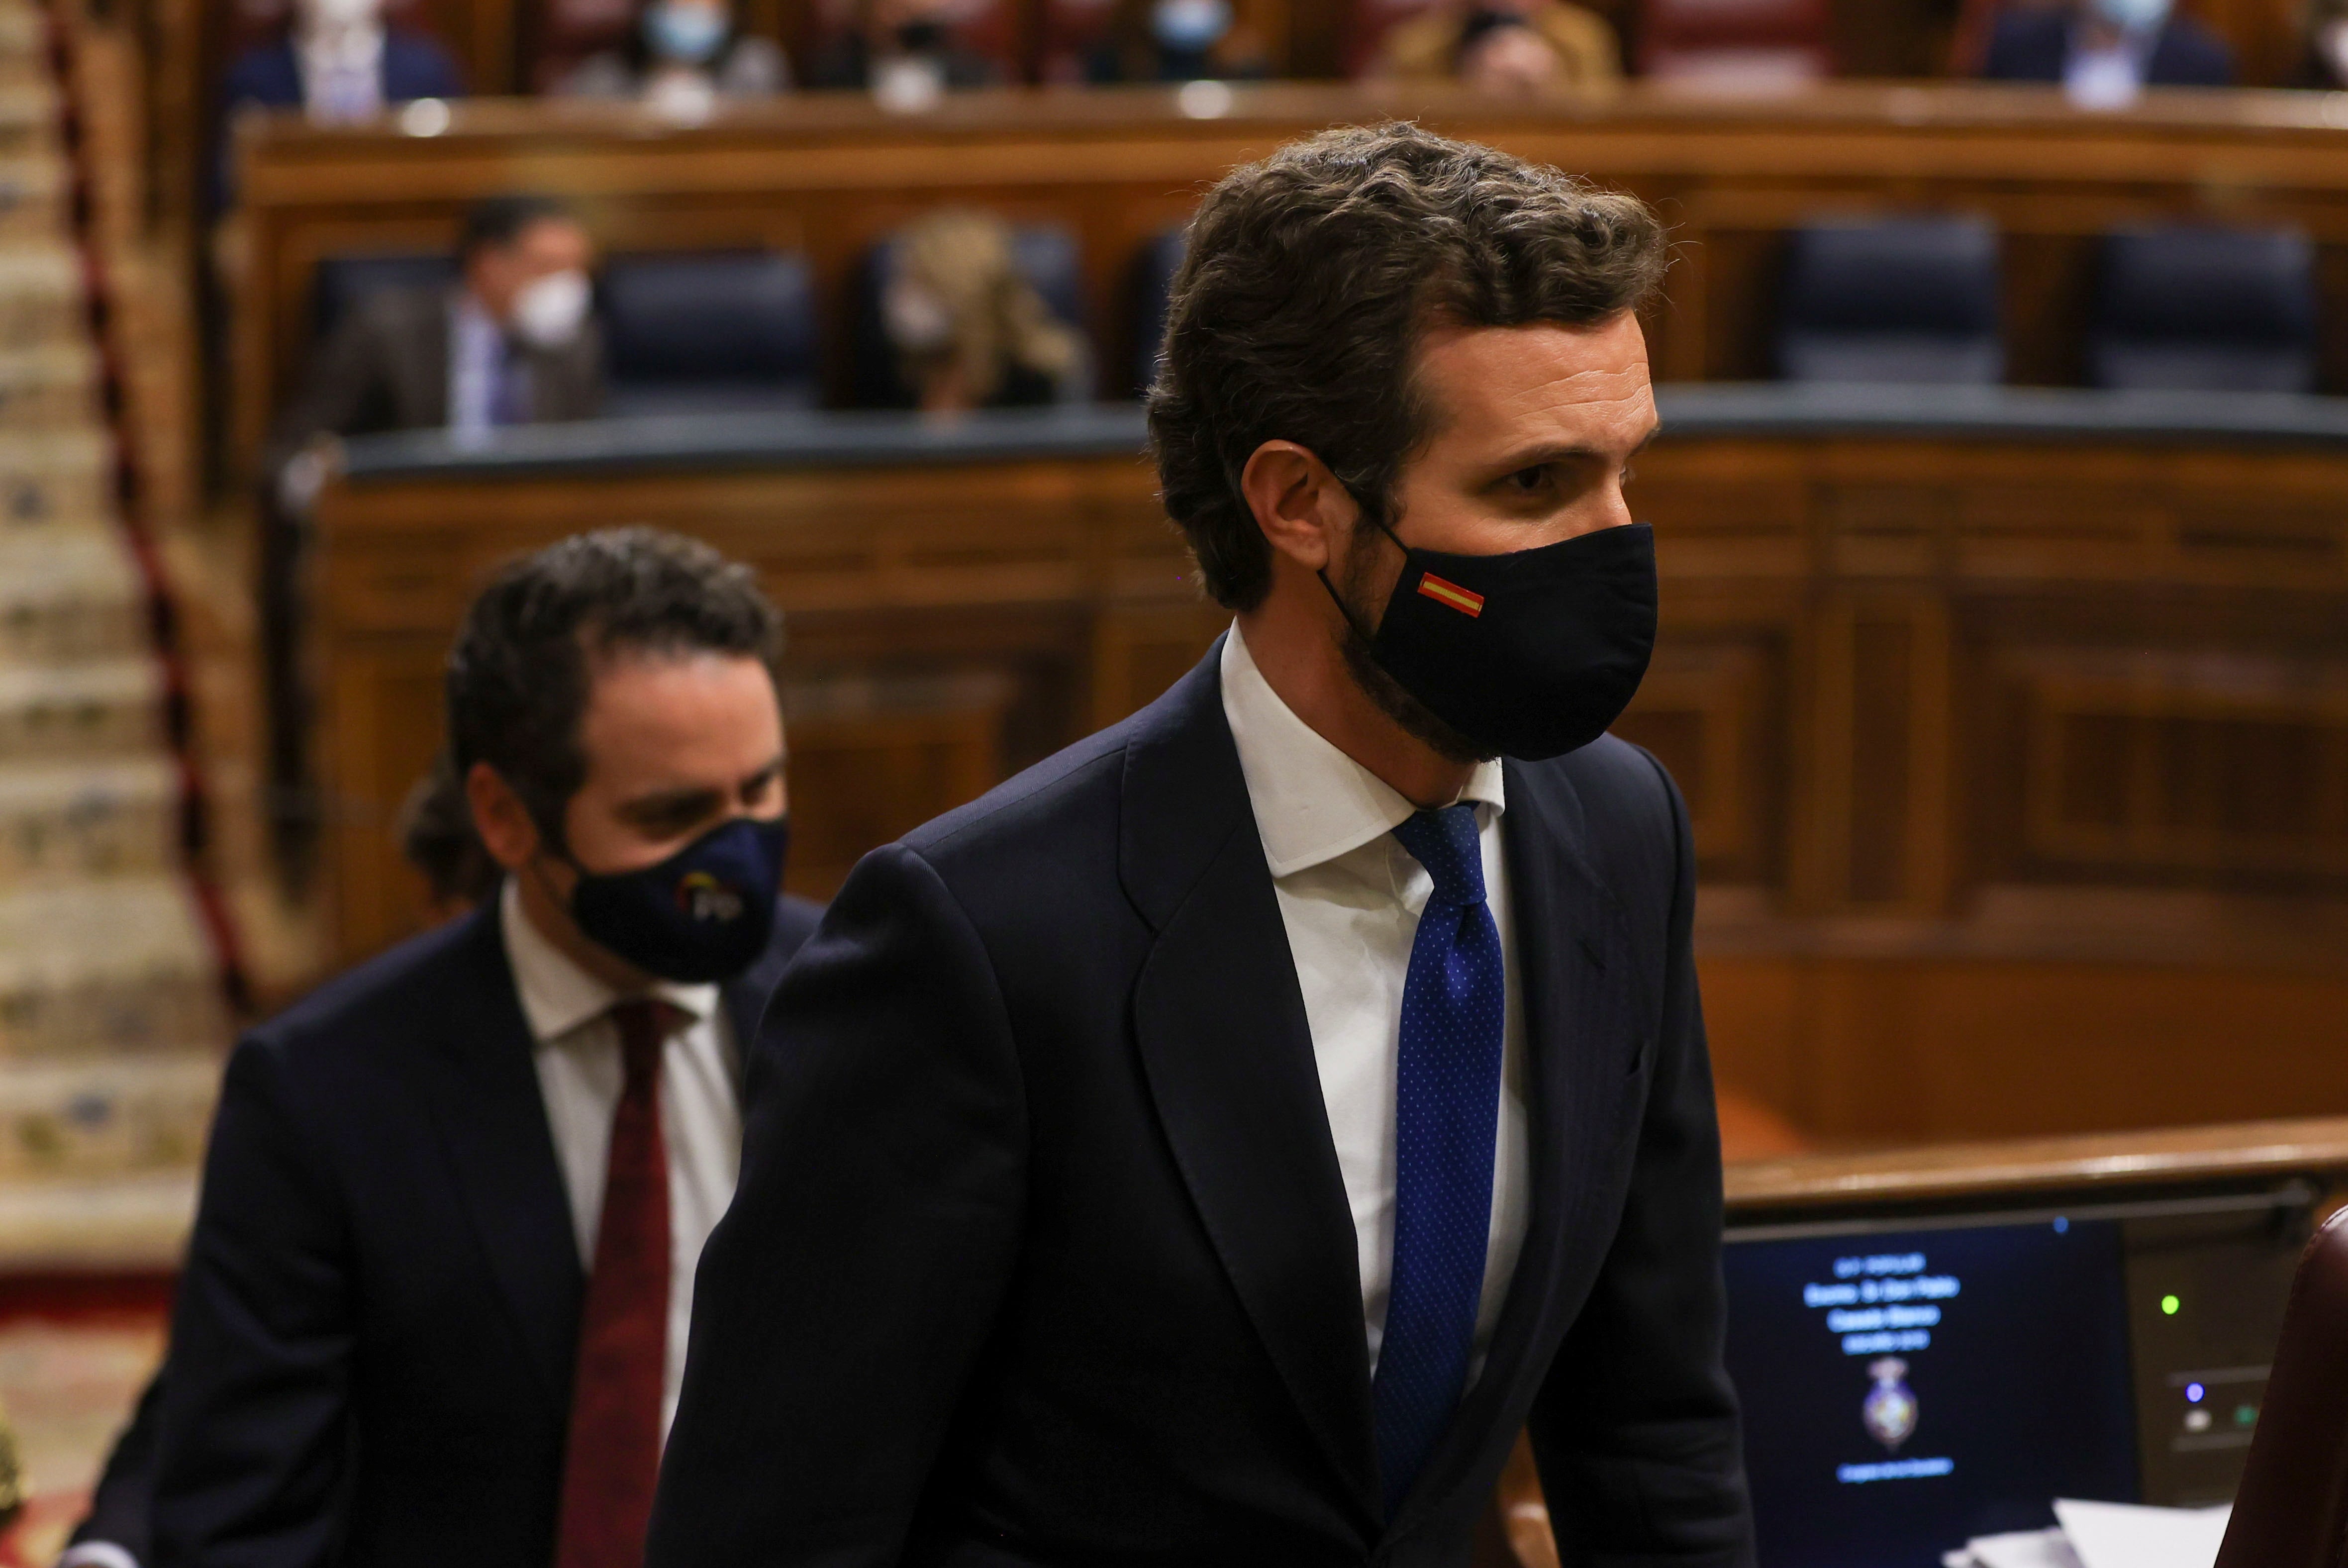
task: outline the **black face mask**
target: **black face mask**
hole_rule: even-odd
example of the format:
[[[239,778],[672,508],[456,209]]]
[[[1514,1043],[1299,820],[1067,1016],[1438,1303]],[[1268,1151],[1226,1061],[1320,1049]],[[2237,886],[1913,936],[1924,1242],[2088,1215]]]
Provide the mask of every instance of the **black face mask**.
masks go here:
[[[695,984],[724,980],[743,971],[765,951],[771,934],[788,838],[788,817],[764,820],[736,816],[656,864],[623,873],[582,873],[570,899],[571,913],[583,934],[613,954],[648,973],[677,983]]]
[[[1376,525],[1405,552],[1406,562],[1375,635],[1366,637],[1372,660],[1420,704],[1483,753],[1538,761],[1574,750],[1601,736],[1624,710],[1647,670],[1656,633],[1658,596],[1652,528],[1644,524],[1617,525],[1526,551],[1488,555],[1449,554],[1410,547],[1382,524]]]

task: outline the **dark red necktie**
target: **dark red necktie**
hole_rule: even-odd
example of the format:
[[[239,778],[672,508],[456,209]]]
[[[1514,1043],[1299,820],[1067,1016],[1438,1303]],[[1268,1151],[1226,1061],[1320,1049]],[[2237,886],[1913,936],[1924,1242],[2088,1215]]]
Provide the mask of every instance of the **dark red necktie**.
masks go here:
[[[664,1041],[677,1022],[677,1011],[663,1003],[637,999],[612,1009],[622,1044],[625,1084],[613,1119],[594,1257],[581,1324],[560,1512],[555,1568],[641,1568],[662,1447],[661,1423],[670,1297],[671,1252],[667,1161],[660,1117],[659,1081]]]

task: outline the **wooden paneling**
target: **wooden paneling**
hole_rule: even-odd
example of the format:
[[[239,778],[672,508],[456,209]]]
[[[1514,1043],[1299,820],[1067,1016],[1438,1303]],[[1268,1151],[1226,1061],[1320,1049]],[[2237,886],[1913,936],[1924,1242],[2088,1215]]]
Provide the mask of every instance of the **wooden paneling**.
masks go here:
[[[1643,457],[1632,505],[1657,526],[1665,614],[1652,676],[1619,728],[1663,757],[1688,796],[1704,883],[1697,926],[1720,1078],[1821,1140],[1858,1141],[2018,1135],[2348,1108],[2348,452],[2100,438],[2062,449],[2024,439],[1672,437]],[[491,563],[586,522],[648,521],[693,532],[752,562],[789,614],[796,888],[827,893],[858,854],[1154,696],[1194,661],[1225,619],[1194,596],[1145,463],[1122,457],[1045,461],[343,482],[321,511],[315,654],[340,951],[353,957],[410,929],[419,913],[386,832],[391,812],[438,743],[438,664],[470,587]]]
[[[1228,115],[1192,119],[1160,88],[962,95],[924,118],[888,117],[851,94],[730,108],[704,128],[669,127],[625,106],[461,105],[446,134],[427,139],[274,121],[249,142],[242,178],[249,253],[234,302],[234,451],[248,459],[305,352],[309,277],[324,254],[446,244],[466,202],[499,191],[527,187],[569,195],[612,249],[764,245],[808,251],[815,265],[832,387],[845,392],[848,282],[864,246],[914,214],[942,201],[982,203],[1019,221],[1059,221],[1078,234],[1101,365],[1132,363],[1129,269],[1145,241],[1185,218],[1199,191],[1234,165],[1330,123],[1405,115],[1634,191],[1659,205],[1679,239],[1665,302],[1652,315],[1654,363],[1664,379],[1735,379],[1766,373],[1782,232],[1822,212],[1957,210],[1983,213],[2006,233],[2008,347],[2016,381],[2075,380],[2097,236],[2113,224],[2160,218],[2301,225],[2315,237],[2324,278],[2348,282],[2348,112],[2318,95],[2155,94],[2127,115],[2074,115],[2051,90],[1972,87],[1836,88],[1795,98],[1725,100],[1638,87],[1604,98],[1498,102],[1444,91],[1288,86],[1237,88]],[[1896,548],[1901,480],[1893,472],[1871,497],[1852,491],[1849,549]],[[2325,384],[2348,387],[2348,295],[2334,287],[2325,318]]]
[[[1722,1082],[1764,1101],[1822,1142],[1879,1144],[1970,1137],[2033,1136],[2302,1113],[2348,1115],[2348,1066],[2343,1063],[2342,1019],[2348,1016],[2348,977],[2195,963],[2164,965],[1867,954],[1798,955],[1704,950],[1699,965],[1716,1071]]]

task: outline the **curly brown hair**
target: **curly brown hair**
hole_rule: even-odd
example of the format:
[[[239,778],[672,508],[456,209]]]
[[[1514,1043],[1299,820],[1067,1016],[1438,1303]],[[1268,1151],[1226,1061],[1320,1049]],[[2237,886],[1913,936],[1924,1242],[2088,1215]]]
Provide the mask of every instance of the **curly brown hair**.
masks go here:
[[[1664,228],[1643,202],[1483,146],[1445,139],[1408,123],[1327,130],[1231,172],[1207,195],[1189,230],[1188,252],[1173,284],[1161,362],[1147,404],[1164,507],[1186,536],[1208,594],[1233,611],[1252,609],[1270,588],[1270,550],[1239,487],[1248,458],[1267,439],[1294,440],[1323,461],[1369,516],[1388,521],[1401,469],[1433,433],[1431,412],[1412,386],[1413,354],[1425,325],[1444,319],[1478,326],[1598,323],[1640,306],[1658,286],[1667,263]]]

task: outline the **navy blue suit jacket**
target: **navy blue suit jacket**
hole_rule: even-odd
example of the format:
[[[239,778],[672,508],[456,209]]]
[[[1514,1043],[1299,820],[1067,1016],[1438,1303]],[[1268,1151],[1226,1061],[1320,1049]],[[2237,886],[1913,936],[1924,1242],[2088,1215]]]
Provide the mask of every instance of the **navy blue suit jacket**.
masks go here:
[[[318,1568],[322,1563],[503,1568],[551,1562],[584,1272],[494,902],[481,911],[408,943],[338,979],[242,1040],[226,1071],[159,1398],[149,1400],[105,1482],[87,1536],[115,1540],[152,1567]],[[747,1044],[784,966],[816,925],[818,906],[786,898],[767,954],[722,992],[738,1039]]]
[[[2010,12],[1999,17],[1982,74],[1986,78],[2018,81],[2062,82],[2072,46],[2073,18],[2065,10],[2058,10]],[[2229,86],[2234,78],[2233,58],[2226,43],[2189,15],[2176,15],[2166,25],[2147,64],[2146,82],[2150,86]]]
[[[384,98],[388,102],[462,96],[466,88],[457,67],[443,46],[429,37],[393,29],[386,32],[381,65]],[[294,46],[289,39],[282,39],[249,48],[233,60],[224,76],[220,102],[230,111],[246,102],[271,108],[299,108],[304,100]]]
[[[1483,1371],[1396,1517],[1382,1516],[1355,1241],[1297,980],[1210,655],[1157,704],[861,861],[776,996],[750,1068],[744,1169],[736,1202],[703,1254],[684,1397],[668,1447],[648,1558],[651,1568],[1113,1565],[1457,1566],[1518,1431],[1529,1423],[1567,1564],[1732,1565],[1751,1561],[1735,1402],[1722,1365],[1721,1192],[1715,1119],[1692,956],[1693,852],[1679,796],[1652,757],[1609,738],[1554,762],[1508,766],[1506,840],[1527,1025],[1531,1175],[1530,1223]]]

